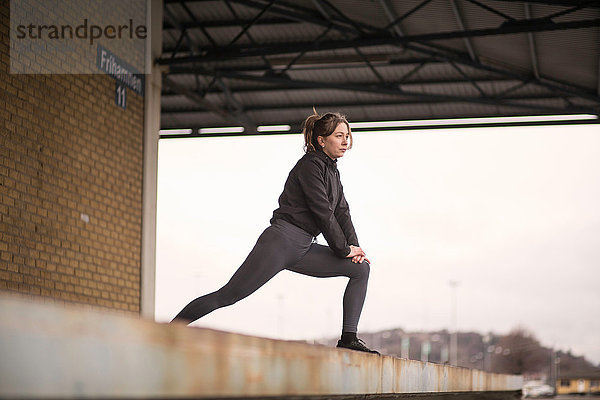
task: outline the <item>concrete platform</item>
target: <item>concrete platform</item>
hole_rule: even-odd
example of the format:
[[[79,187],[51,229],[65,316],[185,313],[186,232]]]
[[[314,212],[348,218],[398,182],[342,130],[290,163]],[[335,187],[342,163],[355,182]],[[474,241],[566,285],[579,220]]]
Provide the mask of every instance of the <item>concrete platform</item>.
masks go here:
[[[166,325],[127,316],[81,308],[35,303],[11,297],[0,297],[0,398],[208,398],[221,397],[236,398],[249,397],[304,398],[316,396],[322,398],[395,398],[433,396],[460,398],[505,398],[517,396],[522,386],[522,377],[485,373],[480,371],[300,343],[252,337],[207,329],[190,328],[180,325]]]

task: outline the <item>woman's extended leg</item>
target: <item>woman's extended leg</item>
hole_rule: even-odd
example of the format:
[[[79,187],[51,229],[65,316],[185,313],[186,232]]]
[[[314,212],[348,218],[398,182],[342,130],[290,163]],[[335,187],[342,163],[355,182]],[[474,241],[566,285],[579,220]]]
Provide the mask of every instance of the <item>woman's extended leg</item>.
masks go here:
[[[356,333],[359,320],[366,294],[370,268],[367,262],[359,263],[353,263],[350,258],[341,258],[335,255],[329,247],[313,243],[304,257],[294,265],[286,269],[309,276],[322,277],[347,276],[350,279],[345,290],[343,301],[343,332]]]
[[[302,252],[302,246],[293,246],[280,231],[271,226],[262,233],[254,247],[243,263],[234,274],[227,284],[217,291],[195,299],[182,309],[173,320],[190,323],[219,308],[230,305],[250,295],[283,269],[287,263],[294,262],[304,254],[308,248],[309,241]]]

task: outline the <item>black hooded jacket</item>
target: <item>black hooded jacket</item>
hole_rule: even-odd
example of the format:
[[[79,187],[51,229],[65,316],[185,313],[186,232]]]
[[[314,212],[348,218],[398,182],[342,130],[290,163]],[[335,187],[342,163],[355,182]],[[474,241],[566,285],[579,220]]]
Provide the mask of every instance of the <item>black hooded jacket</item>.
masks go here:
[[[340,257],[345,258],[350,252],[350,245],[359,246],[358,240],[350,216],[349,207],[344,195],[336,160],[332,159],[320,149],[307,153],[300,159],[291,171],[285,183],[283,192],[279,198],[279,207],[273,213],[271,223],[278,218],[285,220],[303,229],[314,236],[322,232],[330,248]]]

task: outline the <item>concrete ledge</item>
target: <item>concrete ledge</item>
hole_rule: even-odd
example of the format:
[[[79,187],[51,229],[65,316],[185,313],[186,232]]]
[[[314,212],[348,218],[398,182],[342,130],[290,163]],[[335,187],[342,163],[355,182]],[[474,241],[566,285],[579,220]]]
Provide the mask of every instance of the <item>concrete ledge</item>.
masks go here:
[[[206,329],[188,328],[181,325],[165,325],[117,314],[31,302],[3,296],[0,301],[0,397],[37,398],[81,398],[118,397],[123,398],[222,397],[235,398],[253,396],[269,397],[397,394],[483,392],[515,393],[521,390],[523,379],[519,376],[488,374],[480,371],[292,342],[253,337]]]

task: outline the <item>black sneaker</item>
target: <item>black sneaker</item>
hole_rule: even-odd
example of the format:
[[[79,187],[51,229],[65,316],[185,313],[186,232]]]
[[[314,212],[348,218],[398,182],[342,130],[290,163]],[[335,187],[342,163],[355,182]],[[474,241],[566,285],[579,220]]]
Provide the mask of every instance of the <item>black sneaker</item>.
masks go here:
[[[345,343],[340,340],[338,341],[337,346],[339,348],[345,348],[353,350],[366,352],[375,354],[379,355],[381,354],[377,351],[369,349],[361,339],[357,339],[347,343]]]

